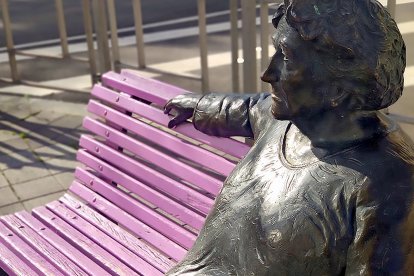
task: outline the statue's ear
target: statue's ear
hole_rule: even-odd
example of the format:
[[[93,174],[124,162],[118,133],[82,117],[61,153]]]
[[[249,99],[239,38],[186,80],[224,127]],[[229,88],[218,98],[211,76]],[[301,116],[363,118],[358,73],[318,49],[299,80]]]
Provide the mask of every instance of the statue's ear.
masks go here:
[[[320,37],[319,39],[323,40],[322,43],[316,43],[317,45],[319,44],[319,50],[323,52],[328,52],[331,56],[335,56],[337,59],[346,60],[351,60],[355,58],[355,52],[349,47],[338,41],[334,41],[332,36],[325,33],[325,34]]]
[[[355,54],[353,50],[350,48],[343,45],[337,44],[334,48],[335,53],[338,59],[346,60],[350,60],[355,58]]]
[[[279,5],[272,19],[272,23],[275,28],[277,28],[278,25],[280,20],[284,14],[285,12],[284,7],[285,9],[285,5],[283,3]]]

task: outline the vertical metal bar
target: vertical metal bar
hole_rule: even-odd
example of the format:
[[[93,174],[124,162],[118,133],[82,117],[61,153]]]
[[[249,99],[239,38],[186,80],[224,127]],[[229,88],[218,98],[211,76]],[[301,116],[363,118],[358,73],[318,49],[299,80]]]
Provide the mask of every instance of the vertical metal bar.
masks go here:
[[[261,26],[261,72],[263,72],[267,68],[269,61],[269,9],[268,5],[269,5],[267,1],[263,0],[261,4],[260,10]],[[268,90],[269,85],[265,82],[261,82],[261,91],[264,92]]]
[[[58,27],[60,37],[60,41],[62,50],[62,56],[64,57],[68,57],[69,55],[68,43],[66,27],[63,4],[62,0],[55,0],[56,11]]]
[[[115,0],[108,0],[108,8],[109,20],[111,35],[111,47],[112,53],[113,67],[116,72],[120,72],[120,56],[118,39],[117,26],[116,10],[115,5]]]
[[[138,67],[140,68],[144,68],[146,67],[145,54],[144,45],[143,24],[143,23],[141,1],[142,0],[132,0],[133,2],[133,7],[135,26],[135,31],[137,48],[138,58]]]
[[[12,29],[11,28],[11,22],[9,12],[8,0],[1,0],[2,16],[5,34],[6,45],[8,53],[9,61],[11,76],[13,82],[17,82],[21,79],[18,73],[17,66],[16,56],[14,46]]]
[[[242,0],[242,34],[243,56],[244,61],[243,66],[243,91],[246,93],[253,93],[257,92],[257,72],[256,49],[256,1],[248,0]]]
[[[92,84],[96,83],[97,79],[97,72],[96,59],[94,46],[93,35],[93,27],[92,22],[91,11],[90,0],[83,0],[82,3],[83,12],[84,26],[86,36],[86,40],[88,49],[89,63],[91,76],[92,80]]]
[[[231,35],[231,60],[232,82],[232,88],[234,93],[240,92],[240,78],[239,73],[238,54],[239,48],[238,37],[239,39],[238,32],[239,32],[238,27],[238,0],[230,0],[230,17],[231,31],[230,29]]]
[[[206,4],[205,0],[198,0],[198,14],[199,22],[198,20],[199,26],[199,34],[200,56],[201,70],[202,92],[207,93],[209,89],[209,81],[208,58],[207,38],[206,9]]]
[[[105,1],[99,0],[93,0],[93,8],[95,24],[95,28],[97,37],[98,51],[99,62],[98,62],[100,70],[99,70],[101,74],[107,71],[111,70],[111,65],[109,48],[108,35],[107,31],[108,31],[106,12]]]
[[[395,20],[396,12],[396,0],[388,0],[387,3],[387,8],[389,12],[393,19],[394,18]]]

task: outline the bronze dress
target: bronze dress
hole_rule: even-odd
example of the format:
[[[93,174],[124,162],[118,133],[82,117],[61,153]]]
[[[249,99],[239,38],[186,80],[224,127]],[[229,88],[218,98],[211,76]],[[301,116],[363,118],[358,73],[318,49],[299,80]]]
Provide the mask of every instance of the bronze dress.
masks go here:
[[[200,100],[194,113],[193,121],[196,128],[208,134],[219,136],[239,136],[254,137],[255,143],[247,155],[236,167],[226,180],[214,207],[193,247],[182,262],[170,271],[168,275],[363,275],[414,275],[414,212],[413,203],[414,145],[397,125],[383,119],[383,124],[388,124],[388,132],[381,137],[377,137],[323,158],[315,158],[314,162],[298,166],[289,165],[283,154],[285,134],[292,124],[287,121],[277,121],[270,113],[271,99],[267,93],[249,96],[209,94]]]

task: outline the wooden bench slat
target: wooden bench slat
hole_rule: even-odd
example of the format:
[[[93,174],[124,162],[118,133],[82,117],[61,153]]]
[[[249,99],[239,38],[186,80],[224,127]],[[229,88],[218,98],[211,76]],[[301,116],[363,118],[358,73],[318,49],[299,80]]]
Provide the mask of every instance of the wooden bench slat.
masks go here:
[[[15,216],[37,233],[44,239],[54,247],[71,260],[76,260],[76,264],[84,271],[91,275],[111,275],[94,262],[88,258],[81,252],[59,236],[54,232],[49,229],[49,228],[27,212],[24,211],[22,212],[15,213]]]
[[[161,193],[133,178],[101,160],[91,155],[85,151],[78,151],[78,158],[82,163],[98,172],[103,176],[105,180],[108,179],[127,189],[152,204],[167,212],[178,219],[196,228],[202,226],[206,217],[191,210]]]
[[[222,186],[222,182],[221,181],[198,170],[184,163],[141,142],[136,140],[131,137],[116,130],[96,120],[86,117],[83,122],[83,127],[102,137],[106,136],[107,140],[118,145],[144,159],[162,168],[168,168],[169,171],[179,177],[193,184],[214,195],[218,194]]]
[[[92,90],[92,95],[97,98],[105,101],[119,108],[123,108],[128,111],[139,115],[143,117],[166,127],[167,127],[170,117],[165,115],[162,110],[138,101],[126,95],[120,94],[100,85],[95,85]],[[246,155],[250,148],[249,146],[238,141],[227,138],[221,138],[207,135],[194,129],[193,124],[188,123],[177,126],[174,130],[177,132],[192,138],[201,142],[238,158],[242,158]]]
[[[17,233],[22,240],[23,240],[64,274],[67,275],[89,275],[84,271],[76,264],[72,261],[50,244],[36,232],[23,222],[14,215],[6,215],[8,216],[3,216],[0,220],[16,233]]]
[[[136,275],[136,272],[135,272],[88,237],[87,237],[82,233],[74,228],[58,216],[43,206],[33,209],[34,216],[46,224],[46,225],[81,251],[92,260],[96,262],[101,267],[107,271],[112,275],[114,274],[123,275]],[[105,274],[96,274],[100,276]]]
[[[172,260],[179,261],[184,257],[187,252],[185,248],[171,240],[141,221],[118,207],[114,204],[98,194],[76,181],[70,186],[70,191],[74,194],[82,198],[87,204],[87,206],[93,207],[93,210],[89,208],[85,208],[86,212],[95,212],[96,209],[106,217],[112,220],[128,230],[138,238],[144,240],[155,248],[160,252],[162,252]]]
[[[81,212],[75,212],[74,210],[80,211],[80,209],[72,208],[74,206],[67,206],[63,199],[68,195],[64,195],[61,199],[64,205],[55,201],[51,203],[47,204],[47,208],[57,215],[58,215],[68,223],[100,245],[128,266],[133,270],[140,274],[147,275],[161,275],[161,272],[145,261],[140,257],[131,251],[112,236],[98,228],[92,223],[86,219]],[[80,201],[74,200],[75,203]]]
[[[132,202],[125,203],[121,202],[119,207],[120,207],[133,216],[158,232],[187,249],[195,242],[196,235],[190,232],[179,225],[173,222],[146,206],[137,202],[136,203]],[[112,194],[107,193],[104,189],[111,190],[111,188],[104,184],[97,177],[94,180],[92,175],[88,177],[83,171],[84,175],[80,175],[80,170],[76,170],[82,181],[82,179],[93,179],[93,181],[92,189],[96,189],[95,191],[99,190],[100,195],[102,191],[104,197],[108,196],[107,200],[114,202],[115,196],[119,200],[124,198],[121,193],[112,190]],[[75,184],[73,189],[70,190],[74,192],[77,187],[79,193],[79,187]],[[82,193],[77,195],[82,196]],[[81,190],[80,193],[85,192]]]
[[[161,130],[150,126],[142,122],[95,101],[91,100],[88,105],[88,111],[106,119],[107,120],[116,124],[165,148],[167,148],[171,151],[197,163],[202,165],[226,176],[234,169],[235,164],[227,160],[222,157],[210,152],[195,145],[192,145],[185,141]]]
[[[66,193],[60,200],[71,210],[93,225],[98,229],[103,232],[138,256],[159,270],[165,272],[173,266],[176,263],[166,256],[155,249],[138,237],[135,236],[118,225],[89,207],[79,201]],[[71,186],[81,186],[86,189],[86,187],[76,181],[73,181],[77,184]],[[95,194],[96,201],[99,196],[100,195]],[[77,189],[71,190],[72,191]]]
[[[108,161],[109,159],[112,164],[122,164],[122,170],[135,177],[149,184],[181,201],[182,201],[206,214],[210,210],[214,203],[212,199],[178,182],[143,164],[123,155],[119,152],[94,140],[86,135],[82,135],[80,141],[80,146],[101,159]],[[103,166],[101,170],[105,170]]]
[[[61,273],[61,272],[42,256],[21,239],[18,235],[8,228],[4,223],[0,221],[0,239],[7,247],[10,250],[20,258],[26,263],[30,265],[31,268],[41,275],[65,275]]]
[[[178,87],[169,84],[163,83],[153,79],[146,78],[142,78],[137,75],[135,79],[125,75],[123,76],[114,72],[109,72],[102,75],[102,82],[105,86],[109,86],[113,88],[148,101],[155,103],[159,105],[164,106],[168,100],[176,96],[181,94],[190,93],[190,92]],[[154,93],[155,90],[158,93]]]
[[[31,267],[22,260],[15,254],[10,250],[1,242],[0,243],[0,266],[4,271],[6,273],[10,276],[25,275],[39,275],[38,273],[34,271]],[[0,269],[0,273],[1,275],[1,271]]]
[[[87,168],[77,168],[75,174],[76,178],[69,190],[72,194],[66,194],[59,200],[33,210],[32,215],[24,211],[11,215],[0,217],[0,265],[8,274],[39,275],[162,275],[183,258],[193,243],[222,186],[222,180],[236,167],[232,156],[242,158],[249,151],[249,146],[233,139],[208,136],[194,129],[191,123],[185,123],[172,130],[165,129],[171,117],[163,113],[162,107],[171,98],[189,92],[183,89],[137,75],[128,70],[123,70],[121,74],[110,72],[103,76],[103,85],[96,85],[91,93],[103,102],[91,99],[87,109],[100,119],[84,118],[84,126],[99,138],[82,135],[77,157]]]
[[[181,241],[177,239],[177,235],[183,235],[187,237],[189,242],[197,235],[188,233],[186,229],[183,231],[181,226],[155,211],[151,208],[138,201],[123,191],[120,190],[97,177],[93,174],[81,168],[77,168],[75,174],[77,179],[90,189],[96,192],[112,202],[116,202],[116,205],[133,216],[165,235],[163,232],[168,233],[170,238],[179,243],[186,242],[185,240]],[[203,224],[204,218],[200,216],[194,218],[192,225],[199,230]]]
[[[184,248],[166,237],[155,230],[118,207],[114,204],[76,181],[70,186],[70,191],[84,200],[87,204],[100,212],[107,217],[121,225],[139,238],[144,240],[159,250],[159,251],[165,253],[169,257],[179,262],[184,257],[187,252]]]

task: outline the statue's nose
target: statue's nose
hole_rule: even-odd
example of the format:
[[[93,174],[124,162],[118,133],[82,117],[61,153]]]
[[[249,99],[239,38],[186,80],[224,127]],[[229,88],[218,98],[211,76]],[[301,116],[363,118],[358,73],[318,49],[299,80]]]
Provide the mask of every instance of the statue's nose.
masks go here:
[[[267,69],[263,72],[261,76],[261,80],[265,82],[270,83],[278,82],[279,80],[279,76],[280,74],[278,70],[272,67],[272,62]]]

